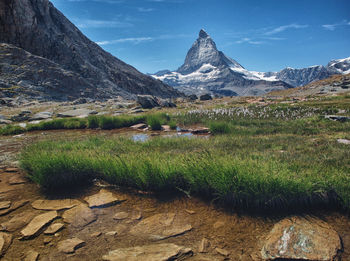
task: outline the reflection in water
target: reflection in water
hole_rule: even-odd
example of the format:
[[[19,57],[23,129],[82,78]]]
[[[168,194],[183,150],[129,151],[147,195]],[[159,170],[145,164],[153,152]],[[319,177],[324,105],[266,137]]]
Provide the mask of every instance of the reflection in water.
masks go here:
[[[149,138],[150,137],[146,134],[136,134],[132,136],[132,140],[136,142],[144,142],[148,140]]]

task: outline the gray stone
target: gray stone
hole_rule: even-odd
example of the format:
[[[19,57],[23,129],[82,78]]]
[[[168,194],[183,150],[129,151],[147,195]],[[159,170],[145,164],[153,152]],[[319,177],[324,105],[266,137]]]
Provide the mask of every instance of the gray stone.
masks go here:
[[[141,108],[147,109],[151,109],[155,107],[159,107],[160,105],[157,99],[154,97],[150,95],[138,95],[137,98],[137,102],[143,107]]]
[[[48,119],[52,118],[53,114],[52,112],[44,111],[45,112],[40,112],[35,114],[31,117],[30,117],[29,121],[45,120]]]
[[[192,226],[189,224],[184,224],[183,220],[175,219],[175,213],[165,213],[163,214],[157,214],[153,216],[146,218],[133,227],[130,231],[131,234],[135,236],[140,236],[148,238],[152,240],[160,240],[179,235],[183,234],[191,230]]]
[[[122,248],[111,251],[106,255],[102,257],[103,260],[112,261],[157,261],[178,260],[182,260],[192,255],[192,250],[189,248],[187,248],[173,244],[166,243],[164,244],[158,244],[126,248]]]
[[[59,251],[67,254],[74,253],[76,249],[83,247],[85,244],[86,243],[82,240],[78,238],[73,238],[71,239],[67,239],[59,242],[57,247]]]
[[[141,124],[137,124],[130,127],[130,128],[135,129],[144,129],[148,127],[147,124],[143,123],[139,123]]]
[[[261,254],[264,260],[291,259],[295,260],[324,261],[334,261],[342,247],[339,235],[337,233],[331,226],[321,220],[312,218],[308,219],[297,217],[290,217],[282,220],[276,224],[268,235],[265,243],[261,251]]]
[[[343,144],[350,145],[350,140],[344,139],[337,139],[337,142]]]
[[[84,198],[85,201],[88,202],[90,208],[103,207],[105,207],[113,205],[121,202],[125,200],[117,197],[111,192],[107,190],[103,189],[102,188],[99,192],[99,193]]]
[[[84,117],[93,114],[97,114],[97,112],[93,110],[87,109],[77,109],[75,110],[71,110],[63,112],[57,114],[57,117]]]
[[[212,100],[212,96],[209,94],[204,94],[200,96],[200,99],[201,101]]]
[[[333,115],[326,115],[325,118],[330,120],[343,122],[348,121],[350,120],[350,117],[345,116]]]
[[[33,237],[38,235],[44,227],[50,223],[55,219],[58,217],[57,211],[52,211],[39,215],[32,219],[30,223],[21,231],[22,238],[25,239]]]

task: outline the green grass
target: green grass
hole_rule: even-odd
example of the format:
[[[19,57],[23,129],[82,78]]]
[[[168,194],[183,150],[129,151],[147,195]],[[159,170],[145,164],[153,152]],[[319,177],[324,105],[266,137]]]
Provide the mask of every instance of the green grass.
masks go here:
[[[167,114],[163,113],[158,113],[156,114],[152,114],[147,116],[147,120],[146,121],[149,126],[150,126],[151,130],[161,130],[161,125],[166,124],[170,119],[170,118]]]
[[[250,135],[235,133],[216,136],[209,139],[194,139],[154,138],[144,143],[134,142],[126,138],[108,139],[95,137],[81,141],[48,141],[30,145],[21,155],[20,164],[28,173],[31,179],[48,191],[64,188],[81,186],[96,177],[118,185],[154,192],[186,191],[191,194],[217,199],[234,206],[263,209],[311,207],[320,204],[332,204],[335,200],[345,208],[350,208],[350,151],[348,147],[326,137],[289,134]],[[344,134],[344,125],[339,124],[335,133]],[[328,131],[332,130],[335,126],[329,126]]]
[[[6,125],[5,127],[1,128],[0,129],[0,135],[15,135],[23,133],[26,131],[25,129],[19,126],[15,125]]]

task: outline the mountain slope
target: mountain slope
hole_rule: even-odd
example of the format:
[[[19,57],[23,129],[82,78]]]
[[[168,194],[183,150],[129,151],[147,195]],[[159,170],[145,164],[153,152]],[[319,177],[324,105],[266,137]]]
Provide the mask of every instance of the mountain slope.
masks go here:
[[[81,77],[95,86],[98,96],[107,98],[111,96],[120,95],[126,97],[133,97],[133,94],[150,94],[165,97],[175,97],[181,95],[177,91],[161,82],[139,72],[131,66],[121,61],[105,51],[86,37],[47,0],[0,0],[0,42],[12,44],[25,50],[34,55],[48,59],[61,66],[64,70],[68,70],[78,74]]]
[[[228,96],[247,95],[260,95],[275,90],[291,88],[291,86],[283,82],[261,74],[247,71],[236,61],[228,57],[222,52],[218,50],[215,43],[209,35],[204,30],[200,30],[198,39],[194,43],[188,52],[184,63],[177,71],[171,72],[167,70],[151,75],[155,78],[161,80],[166,83],[185,93],[190,94],[210,93]]]

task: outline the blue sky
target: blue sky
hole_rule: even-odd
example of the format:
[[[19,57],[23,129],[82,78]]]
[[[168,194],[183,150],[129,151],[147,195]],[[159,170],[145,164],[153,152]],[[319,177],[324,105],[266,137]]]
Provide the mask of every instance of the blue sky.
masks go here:
[[[177,69],[183,62],[187,52],[197,37],[200,29],[205,29],[212,37],[220,50],[243,65],[246,69],[260,71],[278,71],[288,66],[298,68],[320,64],[324,64],[333,59],[350,57],[350,0],[344,0],[164,0],[52,0],[53,4],[86,35],[105,49],[120,59],[132,65],[144,73],[154,72],[164,69]]]

